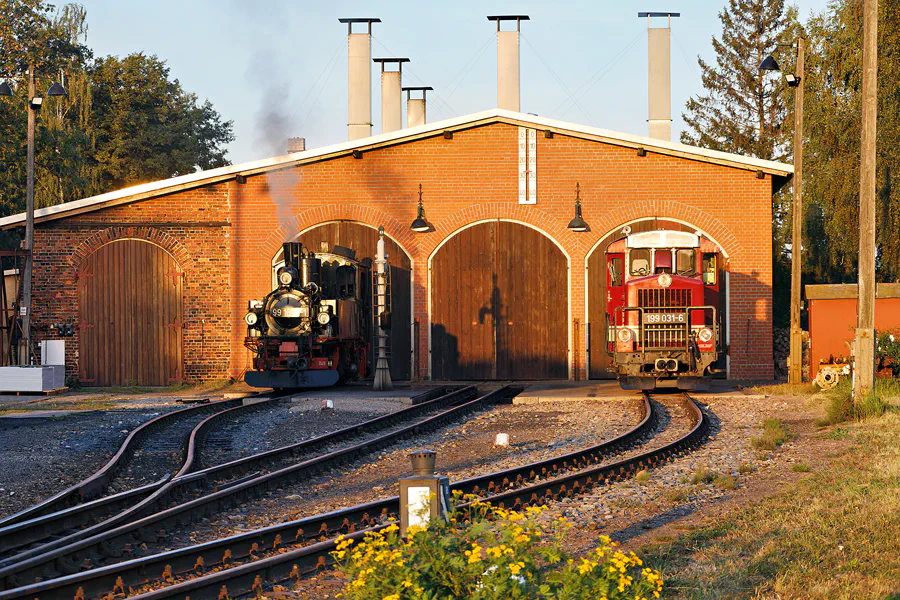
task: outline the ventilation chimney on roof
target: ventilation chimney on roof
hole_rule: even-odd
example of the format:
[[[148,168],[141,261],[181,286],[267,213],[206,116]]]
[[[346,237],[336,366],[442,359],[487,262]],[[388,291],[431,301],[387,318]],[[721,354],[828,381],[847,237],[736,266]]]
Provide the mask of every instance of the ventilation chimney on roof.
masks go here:
[[[401,89],[407,93],[407,127],[413,127],[426,124],[426,97],[427,91],[431,91],[435,88],[429,86],[405,87]],[[422,91],[422,98],[411,98],[411,91]]]
[[[341,18],[339,22],[348,24],[348,140],[354,140],[371,136],[371,40],[372,24],[382,22],[376,18]],[[354,34],[352,30],[354,23],[366,23],[368,32]]]
[[[647,17],[648,31],[648,135],[652,138],[671,141],[671,90],[670,45],[671,17],[680,17],[680,13],[660,12],[639,12],[638,17]],[[663,28],[651,28],[651,17],[667,17],[667,26]]]
[[[402,96],[401,92],[402,66],[403,62],[409,62],[409,58],[376,58],[372,61],[381,64],[382,105],[382,134],[402,129]],[[385,71],[385,65],[397,63],[397,71]]]
[[[498,108],[519,112],[520,108],[520,80],[519,47],[520,23],[524,20],[529,20],[528,15],[501,15],[497,16],[487,16],[488,20],[497,21],[497,51],[498,83]],[[501,21],[516,21],[516,31],[500,31]]]
[[[302,152],[306,150],[305,138],[301,137],[293,137],[287,139],[288,153]]]

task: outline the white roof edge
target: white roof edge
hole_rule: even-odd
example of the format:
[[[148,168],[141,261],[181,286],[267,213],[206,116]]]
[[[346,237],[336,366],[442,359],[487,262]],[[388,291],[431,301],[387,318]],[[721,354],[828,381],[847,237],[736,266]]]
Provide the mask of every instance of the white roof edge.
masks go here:
[[[532,124],[539,127],[550,128],[606,138],[613,142],[617,140],[626,143],[702,157],[775,172],[786,175],[793,173],[793,165],[707,149],[630,134],[581,125],[503,109],[493,109],[379,135],[270,158],[242,163],[137,185],[91,197],[35,210],[35,218],[59,215],[91,206],[156,192],[165,193],[167,189],[210,180],[223,179],[245,172],[279,168],[321,156],[350,151],[362,147],[381,144],[494,118],[502,118]],[[25,221],[25,213],[0,218],[0,228]]]

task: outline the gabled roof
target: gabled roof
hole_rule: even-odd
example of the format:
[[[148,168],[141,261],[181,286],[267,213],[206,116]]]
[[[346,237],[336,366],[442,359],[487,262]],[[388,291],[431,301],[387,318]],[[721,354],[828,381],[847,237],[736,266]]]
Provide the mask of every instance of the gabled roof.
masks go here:
[[[656,153],[771,174],[779,188],[794,173],[791,165],[629,134],[560,121],[528,114],[499,109],[494,109],[464,116],[296,153],[214,169],[142,184],[103,194],[36,210],[35,222],[48,221],[121,204],[125,204],[231,179],[238,175],[252,175],[350,154],[356,150],[364,150],[393,145],[440,134],[445,131],[461,130],[494,123],[503,123],[530,127],[618,146],[646,149]],[[25,213],[0,218],[0,229],[24,225]]]

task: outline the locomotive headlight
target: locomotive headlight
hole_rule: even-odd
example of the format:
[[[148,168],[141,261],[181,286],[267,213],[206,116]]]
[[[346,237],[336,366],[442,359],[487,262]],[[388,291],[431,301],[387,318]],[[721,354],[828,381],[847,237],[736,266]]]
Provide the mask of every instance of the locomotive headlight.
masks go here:
[[[627,328],[620,328],[617,333],[618,341],[625,343],[632,341],[633,334],[631,329]]]
[[[280,273],[279,278],[279,282],[283,285],[290,285],[293,280],[293,273],[289,270],[285,269]]]
[[[323,326],[329,323],[331,318],[328,312],[323,311],[318,313],[317,318],[318,323]]]
[[[672,283],[672,277],[667,273],[661,273],[658,278],[658,283],[660,287],[664,288],[668,288]]]
[[[253,312],[250,312],[245,315],[245,321],[248,326],[253,326],[258,322],[258,318],[257,314]]]
[[[697,334],[698,339],[702,342],[706,343],[710,342],[713,338],[713,333],[711,329],[704,327],[699,330]]]

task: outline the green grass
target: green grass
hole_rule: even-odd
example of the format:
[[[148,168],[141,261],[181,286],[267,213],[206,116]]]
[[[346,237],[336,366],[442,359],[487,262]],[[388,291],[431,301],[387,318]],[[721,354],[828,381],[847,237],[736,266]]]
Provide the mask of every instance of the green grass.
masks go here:
[[[858,421],[880,417],[889,407],[892,401],[896,399],[900,385],[896,380],[880,378],[876,381],[875,391],[865,396],[861,400],[854,402],[852,395],[852,385],[849,379],[842,380],[836,387],[825,394],[825,417],[817,421],[817,425],[822,426],[833,425],[849,421]]]
[[[691,476],[690,483],[693,485],[713,483],[717,476],[717,472],[709,470],[705,465],[700,465]]]
[[[819,390],[814,384],[810,383],[795,384],[784,383],[780,384],[754,386],[750,389],[754,391],[769,396],[775,395],[792,396],[803,396],[815,393]]]
[[[748,463],[742,463],[738,468],[738,472],[741,474],[748,474],[754,472],[755,470],[754,466]]]
[[[811,467],[804,463],[797,463],[792,466],[792,470],[795,472],[811,472]]]
[[[649,471],[645,470],[641,470],[634,475],[634,480],[638,483],[642,485],[648,483],[651,479],[651,475]]]
[[[714,486],[720,489],[725,490],[735,490],[737,487],[737,483],[734,477],[730,474],[716,474],[712,482]]]
[[[758,450],[774,451],[786,441],[790,438],[787,429],[779,419],[773,418],[766,418],[761,425],[762,433],[760,436],[752,438],[751,442],[754,448]]]
[[[882,416],[852,426],[855,443],[846,445],[838,456],[777,495],[732,510],[669,542],[645,546],[639,552],[648,567],[662,569],[666,582],[664,597],[706,600],[725,598],[842,599],[897,598],[900,593],[900,460],[900,412],[891,411]]]

